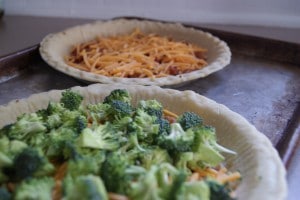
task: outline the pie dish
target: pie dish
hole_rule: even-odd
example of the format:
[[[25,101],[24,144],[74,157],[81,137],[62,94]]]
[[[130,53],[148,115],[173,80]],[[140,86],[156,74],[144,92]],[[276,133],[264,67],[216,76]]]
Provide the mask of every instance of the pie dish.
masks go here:
[[[114,19],[116,20],[104,21],[99,21],[70,28],[60,32],[47,35],[40,43],[40,53],[45,62],[55,69],[76,78],[91,82],[110,83],[135,84],[146,85],[156,85],[160,86],[169,85],[175,85],[203,77],[222,69],[230,63],[231,55],[230,49],[225,42],[214,36],[209,33],[196,29],[186,27],[178,23],[165,23],[147,20],[127,19]],[[174,76],[170,75],[165,77],[155,78],[122,78],[105,76],[84,71],[71,67],[64,61],[64,57],[69,54],[71,49],[74,45],[93,40],[98,36],[110,36],[124,34],[132,32],[136,27],[145,33],[154,33],[163,36],[168,36],[175,40],[188,42],[199,46],[203,48],[207,49],[207,61],[208,65],[202,69]]]
[[[286,173],[278,154],[266,136],[261,133],[244,118],[226,107],[191,91],[179,91],[171,89],[165,89],[155,86],[130,85],[126,86],[122,84],[94,84],[87,87],[77,87],[71,88],[82,94],[85,100],[84,103],[94,103],[99,102],[113,90],[120,88],[127,89],[131,95],[134,103],[142,99],[156,99],[162,103],[165,108],[179,114],[185,111],[192,111],[197,113],[203,117],[205,123],[216,127],[218,142],[222,145],[237,152],[237,156],[229,155],[226,159],[226,166],[229,170],[234,171],[239,170],[242,176],[242,181],[237,190],[237,199],[250,200],[254,199],[259,200],[271,200],[276,199],[281,200],[286,199],[287,193]],[[26,99],[12,101],[6,105],[0,106],[0,128],[15,121],[17,116],[25,112],[27,113],[36,111],[47,107],[49,101],[58,101],[61,96],[61,90],[53,90],[51,91],[33,95]]]

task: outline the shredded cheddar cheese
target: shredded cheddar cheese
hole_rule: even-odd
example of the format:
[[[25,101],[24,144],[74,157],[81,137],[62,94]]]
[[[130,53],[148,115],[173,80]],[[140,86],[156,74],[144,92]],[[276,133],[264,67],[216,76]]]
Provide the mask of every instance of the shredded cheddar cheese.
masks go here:
[[[65,60],[68,65],[76,68],[85,71],[106,76],[116,77],[137,78],[153,78],[162,77],[170,75],[177,75],[201,69],[207,65],[205,56],[206,50],[202,48],[192,44],[184,42],[174,41],[168,37],[164,37],[153,34],[145,34],[137,29],[130,34],[117,36],[103,37],[99,37],[95,40],[76,45],[71,51],[70,55],[66,56]]]

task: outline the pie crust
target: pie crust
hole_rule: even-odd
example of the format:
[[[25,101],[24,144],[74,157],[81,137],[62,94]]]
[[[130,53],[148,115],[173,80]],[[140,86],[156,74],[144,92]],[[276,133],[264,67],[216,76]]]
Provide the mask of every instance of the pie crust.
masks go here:
[[[91,82],[110,83],[135,84],[146,85],[157,85],[161,86],[168,85],[175,85],[203,77],[222,69],[231,62],[231,53],[229,48],[225,42],[214,36],[209,33],[196,29],[186,27],[178,23],[164,23],[155,21],[131,19],[115,19],[117,20],[103,21],[99,21],[83,25],[76,26],[57,33],[47,35],[40,43],[40,53],[45,62],[57,70],[76,78]],[[182,40],[195,44],[207,49],[207,59],[208,65],[202,69],[198,70],[192,72],[174,76],[171,75],[166,77],[158,78],[122,78],[105,76],[83,71],[72,67],[66,64],[64,60],[64,56],[68,55],[71,49],[74,45],[89,41],[94,39],[98,36],[107,36],[131,33],[135,28],[139,28],[143,33],[155,33],[164,36],[169,36],[175,40],[183,41]]]
[[[205,123],[216,127],[218,142],[222,145],[237,152],[237,156],[230,155],[226,155],[226,165],[231,171],[239,170],[242,176],[242,180],[237,190],[237,199],[246,200],[281,200],[286,199],[287,193],[286,172],[284,167],[277,152],[265,135],[261,133],[243,117],[224,106],[213,101],[192,91],[180,91],[172,89],[163,89],[157,86],[126,85],[122,84],[94,84],[87,87],[78,87],[71,88],[81,93],[84,97],[84,104],[101,102],[112,90],[119,88],[127,89],[131,95],[134,105],[138,100],[145,99],[156,99],[162,103],[164,107],[178,114],[187,111],[192,111],[200,114],[203,118]],[[46,107],[50,101],[58,101],[61,96],[61,90],[53,90],[51,91],[33,95],[26,99],[16,100],[12,101],[6,105],[0,107],[0,127],[14,122],[19,114],[33,112]]]

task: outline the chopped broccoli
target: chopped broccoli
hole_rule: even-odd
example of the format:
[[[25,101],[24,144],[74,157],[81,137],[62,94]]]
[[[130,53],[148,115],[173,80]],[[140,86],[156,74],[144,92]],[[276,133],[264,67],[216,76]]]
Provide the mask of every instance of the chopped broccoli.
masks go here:
[[[16,189],[15,198],[13,199],[20,200],[29,200],[27,199],[34,200],[51,200],[52,198],[52,189],[54,186],[54,179],[49,177],[46,177],[38,179],[36,178],[26,180],[22,182],[21,183]]]
[[[110,113],[111,107],[111,105],[102,103],[99,103],[95,104],[88,104],[86,108],[87,108],[87,112],[88,111],[93,123],[93,125],[96,125],[107,119]]]
[[[122,101],[116,100],[112,100],[109,105],[111,106],[110,109],[109,111],[108,109],[109,114],[109,118],[113,120],[115,119],[119,119],[127,116],[131,116],[133,112],[133,109],[130,104]]]
[[[79,135],[78,143],[80,147],[88,148],[101,149],[110,150],[114,150],[118,148],[119,146],[119,138],[121,133],[116,131],[113,126],[112,124],[107,122],[106,124],[100,125],[92,129],[93,128],[85,128],[82,132],[80,136]]]
[[[131,98],[127,90],[123,89],[114,89],[116,90],[111,91],[111,93],[105,97],[104,101],[102,102],[105,103],[110,104],[111,102],[116,100],[121,101],[125,103],[130,104],[131,102]]]
[[[47,109],[41,109],[37,111],[36,114],[40,117],[41,117],[44,122],[48,117],[49,113],[48,113]]]
[[[169,193],[168,193],[172,185],[172,182],[178,174],[182,173],[171,164],[169,163],[162,163],[159,165],[155,165],[159,167],[159,169],[156,175],[157,177],[158,184],[163,191],[162,196],[164,196],[166,199],[169,195]]]
[[[217,181],[213,180],[207,180],[205,181],[209,188],[210,193],[210,197],[209,200],[233,200],[233,199],[230,195],[230,191],[226,186],[226,185],[218,183]]]
[[[61,114],[59,113],[55,113],[51,115],[50,115],[45,118],[46,125],[49,130],[57,128],[62,125],[63,122],[61,118]]]
[[[179,192],[176,197],[177,197],[176,199],[195,200],[195,199],[206,200],[211,200],[210,195],[210,190],[207,184],[203,181],[194,181],[192,182],[185,182],[182,186]],[[217,199],[220,200],[224,200],[221,198]]]
[[[66,141],[74,143],[76,139],[77,137],[78,139],[78,134],[73,130],[69,128],[63,127],[59,127],[58,129],[54,129],[49,133],[47,135],[47,140],[43,145],[45,153],[47,156],[53,158],[58,157],[62,157],[63,155],[63,150],[65,149]]]
[[[170,122],[168,120],[161,118],[155,121],[157,122],[155,123],[159,124],[159,134],[157,135],[167,135],[169,134],[171,129]]]
[[[132,199],[172,199],[177,193],[186,178],[185,174],[179,171],[173,166],[169,163],[162,163],[158,165],[152,165],[148,171],[143,173],[140,173],[138,178],[131,184],[131,188],[129,192],[129,197]]]
[[[148,170],[149,169],[150,169],[152,165],[159,165],[159,164],[167,162],[167,163],[171,163],[172,160],[171,159],[167,151],[163,149],[159,148],[154,148],[156,149],[147,149],[141,156],[140,163],[141,161],[141,166]]]
[[[168,194],[166,198],[168,200],[172,200],[177,199],[177,197],[186,180],[187,176],[185,173],[180,171],[179,173],[175,175],[174,179],[170,188],[168,192],[166,193]],[[200,199],[202,200],[201,197]],[[181,199],[180,197],[179,199]]]
[[[157,124],[155,123],[156,119],[156,117],[148,114],[143,110],[138,108],[134,117],[134,121],[139,128],[140,126],[141,131],[139,132],[138,133],[138,138],[149,144],[153,143],[153,142],[159,131],[159,124]]]
[[[8,132],[9,134],[11,127],[14,125],[12,124],[8,124],[6,125],[0,129],[0,137],[4,136],[8,136]]]
[[[2,167],[11,165],[13,161],[12,160],[11,156],[9,155],[10,153],[9,149],[10,147],[10,142],[8,138],[6,137],[2,137],[0,140],[0,168],[2,168]]]
[[[10,127],[8,133],[7,131],[7,136],[11,139],[15,139],[24,141],[29,144],[34,146],[38,146],[39,144],[43,143],[45,138],[45,134],[44,134],[47,130],[47,129],[42,120],[42,117],[39,117],[36,113],[32,113],[30,114],[24,114],[18,117],[17,122]]]
[[[152,116],[154,116],[158,119],[160,119],[162,117],[163,111],[163,107],[161,103],[156,100],[143,100],[139,101],[138,109],[139,108],[143,110],[148,114]]]
[[[0,140],[0,168],[12,165],[14,157],[24,149],[27,147],[27,144],[21,141],[16,140],[12,140],[10,141],[7,137],[3,136]]]
[[[6,187],[2,186],[0,188],[0,199],[3,200],[11,200],[12,199],[12,195],[11,194],[7,189]]]
[[[8,176],[4,173],[2,169],[4,168],[4,169],[9,167],[13,165],[13,161],[16,155],[18,155],[21,151],[27,147],[27,144],[23,142],[16,140],[12,140],[10,141],[6,136],[2,136],[0,140],[0,184],[8,180]]]
[[[45,175],[50,174],[54,171],[54,168],[44,156],[41,151],[28,147],[29,148],[25,148],[22,152],[15,156],[13,163],[11,166],[5,167],[3,169],[4,174],[8,176],[9,177],[11,181],[18,181],[35,176],[41,176]]]
[[[72,129],[77,133],[80,134],[83,129],[87,126],[87,118],[80,110],[72,111],[67,110],[61,114],[61,119],[63,123],[62,123],[61,127],[64,127]]]
[[[193,152],[180,152],[176,154],[175,163],[176,168],[183,171],[188,174],[192,173],[191,172],[190,168],[188,166],[188,162],[192,161],[193,159]]]
[[[87,123],[87,118],[85,116],[79,115],[81,116],[77,116],[75,119],[74,124],[75,122],[74,126],[77,133],[81,133],[87,126],[88,122]]]
[[[127,132],[128,128],[128,127],[133,121],[132,117],[128,116],[125,116],[125,117],[118,119],[114,120],[113,123],[113,124],[116,129],[117,130],[123,132]]]
[[[57,102],[49,102],[48,106],[46,110],[47,114],[50,115],[60,113],[64,113],[62,112],[66,111],[66,107],[65,109],[62,104]],[[45,117],[44,115],[43,117]]]
[[[151,166],[150,170],[142,176],[135,182],[132,183],[131,186],[129,194],[130,199],[145,200],[162,200],[162,198],[160,196],[161,188],[159,187],[156,175],[159,169],[157,166]]]
[[[126,144],[120,149],[122,152],[126,152],[129,149],[133,149],[135,148],[139,150],[140,151],[145,151],[145,149],[140,145],[138,137],[140,135],[142,135],[142,128],[135,123],[136,122],[132,122],[127,125],[127,127],[126,140],[122,142],[126,142]]]
[[[106,97],[102,103],[81,105],[83,98],[80,94],[69,89],[63,92],[60,102],[50,102],[47,108],[31,114],[24,114],[19,117],[16,122],[0,129],[0,199],[52,199],[52,188],[56,186],[53,177],[55,173],[59,174],[60,170],[56,172],[52,163],[66,167],[62,182],[62,189],[59,193],[62,199],[70,200],[77,199],[108,199],[108,192],[123,195],[131,199],[143,200],[182,199],[192,200],[196,199],[209,200],[221,199],[232,200],[226,185],[221,184],[212,179],[204,179],[200,181],[186,182],[187,176],[199,167],[216,166],[225,159],[220,152],[236,153],[219,145],[216,141],[215,129],[204,125],[200,116],[192,112],[186,112],[179,116],[177,120],[164,118],[162,104],[155,100],[143,100],[138,102],[135,108],[131,103],[131,98],[127,90],[121,89],[114,90]],[[6,184],[11,182],[17,186],[11,195]]]
[[[79,176],[75,178],[68,176],[64,179],[63,183],[64,195],[63,199],[70,200],[84,199],[99,200],[108,200],[108,197],[107,192],[103,183],[103,182],[100,177],[92,175],[87,175],[83,176]]]
[[[60,100],[60,101],[64,107],[70,110],[77,110],[81,104],[82,100],[83,100],[83,96],[82,96],[78,93],[69,89],[66,90],[62,92],[62,96]]]
[[[68,161],[67,170],[67,174],[72,175],[70,176],[75,177],[83,175],[94,174],[98,174],[99,172],[99,166],[97,162],[94,158],[85,156],[87,157],[80,158],[82,159],[72,160]]]
[[[107,155],[106,159],[102,165],[100,174],[102,179],[103,179],[107,191],[116,193],[121,194],[127,194],[129,187],[129,181],[131,181],[131,175],[126,173],[126,169],[129,167],[128,160],[123,156],[116,152],[112,152]]]
[[[192,143],[193,145],[194,136],[193,132],[189,130],[188,131],[184,131],[179,123],[172,123],[171,126],[170,134],[168,135],[161,135],[158,139],[158,143],[162,148],[166,149],[172,153],[173,152],[183,152],[190,151],[191,149]]]
[[[200,164],[208,166],[215,166],[217,165],[224,160],[224,156],[220,154],[219,150],[225,151],[229,153],[236,153],[232,151],[218,145],[216,141],[215,129],[209,126],[202,126],[202,127],[195,129],[194,130],[195,137],[192,149],[193,149],[194,155],[194,160],[189,163],[192,167],[196,165],[196,166]]]
[[[202,125],[202,121],[203,121],[201,117],[195,113],[191,112],[184,112],[183,114],[178,117],[177,122],[178,123],[182,126],[183,130],[185,130],[185,131],[189,129],[190,128],[195,127],[201,125]]]

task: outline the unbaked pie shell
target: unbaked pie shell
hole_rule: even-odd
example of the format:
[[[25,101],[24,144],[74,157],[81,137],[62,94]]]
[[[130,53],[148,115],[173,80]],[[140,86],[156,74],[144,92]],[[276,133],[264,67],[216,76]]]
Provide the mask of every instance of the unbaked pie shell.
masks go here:
[[[239,170],[242,176],[242,180],[237,190],[237,198],[241,200],[281,200],[286,199],[287,193],[286,172],[284,167],[277,152],[265,135],[261,133],[243,117],[224,106],[213,101],[192,91],[180,91],[172,89],[165,89],[155,86],[150,86],[115,84],[94,84],[87,87],[74,87],[72,89],[80,92],[84,97],[84,104],[101,102],[112,90],[119,88],[127,89],[130,93],[134,104],[140,100],[145,99],[156,99],[162,103],[164,107],[178,114],[187,111],[192,111],[200,114],[203,118],[205,123],[216,127],[218,142],[222,145],[237,152],[237,156],[230,155],[226,155],[226,165],[231,171]],[[36,111],[47,107],[49,101],[59,101],[61,94],[61,90],[53,90],[51,91],[33,95],[26,99],[16,100],[12,101],[6,105],[0,107],[0,127],[14,122],[19,115]]]
[[[173,85],[177,85],[206,76],[222,69],[230,63],[231,57],[231,53],[229,48],[225,42],[207,32],[204,32],[200,30],[186,27],[178,23],[164,23],[155,21],[131,19],[115,19],[117,20],[103,21],[99,21],[83,25],[76,26],[57,33],[47,35],[40,44],[40,53],[45,62],[55,69],[78,79],[90,82],[111,83],[133,84],[146,85],[156,85],[160,86]],[[202,69],[198,70],[192,72],[174,76],[172,75],[160,78],[126,78],[110,77],[97,74],[80,70],[70,66],[64,61],[64,56],[69,55],[71,48],[75,45],[92,40],[99,36],[109,36],[130,33],[136,28],[138,28],[145,33],[155,33],[164,36],[169,36],[175,40],[182,41],[186,41],[200,46],[203,48],[207,49],[207,59],[208,65]]]

